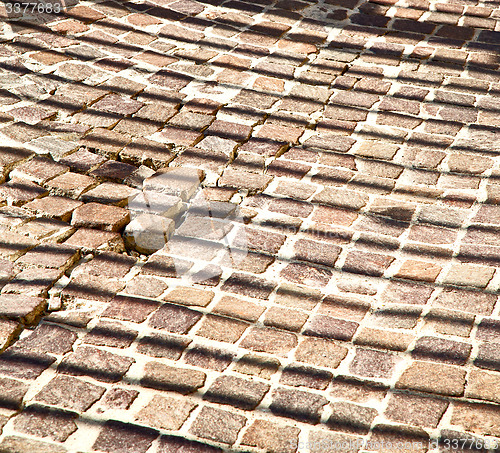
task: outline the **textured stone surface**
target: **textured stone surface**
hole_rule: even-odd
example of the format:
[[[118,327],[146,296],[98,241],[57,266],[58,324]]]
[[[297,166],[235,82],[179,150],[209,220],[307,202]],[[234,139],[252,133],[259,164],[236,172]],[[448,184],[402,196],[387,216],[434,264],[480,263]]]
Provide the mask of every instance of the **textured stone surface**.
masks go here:
[[[61,363],[59,367],[60,371],[65,374],[79,376],[89,376],[104,382],[116,382],[120,380],[127,371],[134,361],[134,359],[125,356],[121,356],[95,348],[83,346],[79,348],[74,352],[67,356]]]
[[[14,294],[2,294],[0,297],[0,312],[1,316],[13,319],[25,319],[28,323],[33,321],[44,309],[46,304],[45,300],[41,298]]]
[[[442,2],[379,0],[207,1],[177,0],[124,3],[109,1],[80,4],[71,0],[60,14],[2,9],[7,23],[0,30],[0,400],[0,450],[11,452],[193,453],[392,452],[445,451],[446,441],[500,437],[498,418],[500,361],[499,283],[500,279],[499,60],[499,15],[494,2]]]
[[[200,371],[185,368],[183,369],[172,367],[156,362],[150,362],[145,366],[144,375],[141,382],[144,386],[164,390],[169,390],[184,394],[187,394],[195,391],[205,383],[206,374]]]
[[[245,417],[238,414],[233,414],[227,411],[209,407],[203,407],[190,429],[190,432],[202,438],[209,439],[231,445],[235,443],[238,434],[245,424],[247,420]]]
[[[125,226],[129,219],[129,214],[125,209],[113,206],[109,206],[97,203],[87,203],[73,211],[71,222],[72,225],[79,228],[94,228],[114,232],[121,230]]]
[[[459,396],[463,394],[465,385],[465,371],[457,367],[420,361],[416,361],[409,366],[403,373],[396,384],[396,388],[410,388],[427,392],[448,395]]]
[[[191,412],[196,406],[193,402],[185,401],[177,398],[167,397],[157,395],[143,408],[137,413],[136,420],[152,427],[163,429],[178,430],[188,417]]]
[[[226,404],[248,410],[254,409],[260,402],[269,389],[268,385],[228,376],[219,378],[213,383],[205,394],[205,398],[210,401]]]
[[[105,388],[98,386],[73,378],[64,376],[60,376],[55,378],[36,395],[36,400],[44,403],[82,412],[86,410],[103,395]]]
[[[328,403],[328,400],[322,396],[314,394],[309,394],[305,392],[297,390],[291,390],[283,388],[278,388],[273,394],[273,399],[270,408],[274,414],[308,423],[318,424],[324,406]]]
[[[255,420],[245,433],[242,440],[242,444],[245,445],[257,447],[273,453],[278,452],[294,452],[298,445],[298,436],[301,429],[291,426],[274,423],[263,420]]]
[[[145,453],[152,443],[158,436],[158,432],[154,430],[131,424],[127,424],[112,420],[105,423],[98,437],[93,445],[93,449],[104,451],[111,453],[125,452],[130,453]]]

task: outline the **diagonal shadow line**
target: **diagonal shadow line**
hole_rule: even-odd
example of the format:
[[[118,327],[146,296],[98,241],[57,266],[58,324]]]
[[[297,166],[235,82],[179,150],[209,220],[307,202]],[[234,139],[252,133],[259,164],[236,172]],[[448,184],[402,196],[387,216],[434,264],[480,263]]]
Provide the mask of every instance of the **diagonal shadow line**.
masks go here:
[[[308,98],[294,95],[290,96],[291,95],[287,96],[289,97],[303,100],[307,102],[317,103],[319,105],[323,105],[322,103],[318,102],[313,99]],[[492,108],[482,108],[479,110],[484,111],[489,111],[494,112],[498,111],[498,109]],[[445,106],[452,105],[454,104],[443,102],[437,102],[437,104]],[[16,67],[15,67],[10,68],[16,70],[17,70],[19,73],[20,69]],[[362,90],[355,90],[354,91],[362,92],[366,92],[368,91]],[[475,110],[478,108],[476,107],[471,107],[471,110]],[[30,44],[33,48],[37,48],[38,47]],[[174,72],[172,72],[172,74],[177,74]],[[94,40],[98,41],[100,40],[96,39]],[[355,106],[352,107],[356,108]],[[41,46],[40,49],[42,49]],[[179,75],[181,74],[180,72]]]
[[[449,403],[459,401],[463,401],[463,397],[458,397],[430,394],[414,389],[393,389],[380,383],[365,380],[358,378],[336,374],[333,379],[333,382],[345,383],[350,385],[373,388],[379,391],[387,392],[393,395],[412,395],[422,397],[427,397]],[[303,413],[299,410],[291,411],[283,411],[278,407],[271,411],[276,415],[280,415],[287,418],[296,419],[308,423],[317,424],[319,419],[311,419],[309,413]],[[54,368],[53,361],[42,360],[39,364],[41,357],[37,359],[36,355],[31,357],[27,356],[23,357],[23,352],[18,347],[18,363],[22,364],[24,358],[28,359],[30,364],[35,366],[40,365],[42,370],[48,367]],[[153,378],[152,378],[142,384],[151,387],[186,394],[186,390],[182,387],[170,386],[165,389],[165,384]],[[76,417],[76,413],[72,413],[71,410],[39,405],[39,403],[35,403],[37,406],[27,406],[26,411],[35,410],[39,406],[42,412],[51,411],[72,417]],[[71,369],[66,369],[63,374],[90,376],[94,374],[85,367],[80,367],[76,366]],[[366,426],[357,426],[355,423],[346,425],[337,423],[334,415],[329,420],[327,424],[331,429],[340,428],[359,428],[366,429]],[[208,399],[206,392],[203,397],[199,390],[187,392],[193,398],[199,401]],[[239,408],[239,403],[231,398],[221,402],[223,404]],[[102,374],[98,374],[98,380],[110,378],[115,379],[115,375],[105,376],[110,372]],[[499,406],[494,403],[486,403],[482,402],[479,404],[483,407],[494,408]],[[120,378],[120,382],[135,383],[128,378]],[[314,369],[310,367],[310,372],[305,371],[304,376],[311,376],[310,373],[314,373]],[[332,375],[329,375],[327,383],[331,382]],[[256,412],[262,409],[257,407]],[[100,422],[92,420],[91,423]],[[62,323],[56,323],[57,326]],[[234,357],[230,360],[234,361]],[[319,372],[323,371],[318,369]]]
[[[379,215],[369,212],[363,213],[355,209],[329,202],[328,206],[340,208],[346,211],[355,212],[365,217],[371,218],[386,222],[398,222],[398,219],[389,216]],[[330,233],[312,228],[300,229],[298,232],[312,236],[321,240],[331,240],[332,237]],[[482,233],[498,233],[500,227],[492,225],[473,224],[466,230]],[[386,241],[385,246],[390,250],[394,245],[389,238],[379,238],[377,242],[366,238],[361,238],[357,241],[366,245],[371,245],[380,247]],[[444,222],[425,220],[420,220],[411,224],[418,225],[429,225],[445,227],[452,230],[464,228]],[[300,205],[308,206],[321,205],[321,202],[308,202],[292,199],[288,197],[279,197],[275,195],[266,194],[259,197],[269,200],[280,199],[289,199]],[[264,226],[285,231],[290,231],[290,225],[283,221],[275,221],[273,222],[267,222]],[[469,254],[461,255],[470,259],[480,259],[479,255]],[[462,246],[467,245],[473,246],[479,244],[474,242],[462,242]],[[17,246],[6,243],[5,247],[17,250]],[[427,256],[428,253],[413,251],[419,255]],[[443,251],[444,256],[448,256],[447,252]],[[439,255],[439,249],[434,252]],[[354,232],[360,230],[352,230]],[[351,231],[346,229],[346,232]]]
[[[130,27],[126,27],[120,24],[121,25],[116,25],[116,27],[120,28],[120,27],[126,30],[128,30],[132,28]],[[176,35],[175,37],[174,37],[176,41],[179,41],[180,37]],[[111,24],[112,27],[115,24]],[[109,47],[109,43],[105,43],[108,45]],[[439,64],[439,63],[440,62],[436,63]]]

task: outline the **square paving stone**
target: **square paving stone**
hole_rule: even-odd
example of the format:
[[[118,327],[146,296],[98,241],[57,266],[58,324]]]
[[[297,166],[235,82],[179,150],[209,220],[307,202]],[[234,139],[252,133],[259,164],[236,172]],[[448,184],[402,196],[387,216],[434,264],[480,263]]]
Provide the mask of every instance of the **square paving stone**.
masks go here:
[[[107,250],[118,252],[123,252],[125,249],[123,241],[119,233],[110,232],[86,228],[79,228],[70,238],[65,241],[66,245],[74,246],[83,249],[84,251]]]
[[[333,379],[331,387],[332,387],[331,394],[334,398],[356,402],[363,404],[369,404],[373,401],[382,401],[386,395],[389,386],[382,383],[365,380],[350,376],[338,375]]]
[[[297,387],[303,386],[320,390],[325,390],[332,378],[332,373],[315,368],[292,363],[284,368],[280,380],[280,382],[286,385]]]
[[[44,403],[81,412],[85,411],[101,397],[105,391],[104,387],[95,385],[75,378],[64,376],[56,376],[35,396],[35,400]]]
[[[352,434],[367,434],[373,421],[379,412],[375,409],[346,402],[336,402],[332,404],[333,413],[329,418],[327,423],[330,428],[336,431],[346,432]]]
[[[65,411],[55,408],[51,408],[37,404],[33,404],[23,409],[25,410],[14,419],[14,427],[16,431],[40,437],[47,437],[59,442],[64,442],[77,428],[75,421],[77,414],[73,412]]]
[[[254,446],[270,452],[276,452],[291,453],[295,452],[298,446],[298,437],[300,432],[299,428],[292,426],[258,419],[254,421],[245,433],[242,440],[242,445]]]
[[[155,395],[149,403],[137,413],[136,420],[149,426],[161,429],[175,430],[179,430],[190,414],[195,408],[197,404],[189,400],[159,395]]]
[[[323,338],[340,340],[345,341],[350,341],[354,335],[359,325],[358,323],[347,321],[326,316],[317,315],[308,323],[304,331],[305,335],[317,336]]]
[[[488,435],[497,437],[500,436],[500,416],[496,405],[460,402],[456,402],[453,407],[452,414],[451,423],[462,427],[466,430],[475,434]]]
[[[47,190],[41,187],[37,184],[28,180],[15,178],[0,186],[0,202],[6,202],[10,205],[20,206],[35,199],[40,198],[48,194]]]
[[[98,203],[86,203],[73,211],[71,223],[74,227],[94,228],[114,232],[120,231],[128,222],[130,217],[127,210],[116,206],[109,206]]]
[[[389,403],[385,412],[385,416],[389,419],[397,422],[410,424],[423,427],[434,428],[437,426],[441,418],[448,407],[449,402],[444,400],[416,395],[400,393],[393,393],[390,398]]]
[[[451,340],[428,336],[425,336],[420,338],[416,341],[415,346],[411,354],[414,358],[451,364],[460,365],[464,365],[466,362],[472,350],[472,346],[468,344]]]
[[[6,294],[10,293],[21,294],[28,296],[40,296],[45,297],[47,296],[47,292],[62,275],[63,271],[58,269],[36,268],[28,268],[20,272],[2,289],[2,293]]]
[[[130,406],[140,393],[135,390],[131,390],[120,388],[115,387],[108,390],[100,402],[100,406],[111,409],[129,409]]]
[[[223,296],[214,308],[213,312],[229,317],[233,317],[251,322],[255,322],[265,310],[265,307],[252,302],[230,296]]]
[[[269,185],[273,178],[272,176],[264,175],[243,171],[227,169],[224,172],[222,177],[219,182],[219,187],[228,187],[238,189],[238,190],[243,189],[252,192],[261,192]]]
[[[369,349],[356,348],[356,354],[350,365],[349,370],[353,373],[362,376],[389,379],[394,371],[398,360],[396,355],[386,352]]]
[[[193,434],[199,437],[204,438],[231,445],[236,442],[238,434],[241,430],[247,421],[246,417],[226,411],[210,407],[204,406],[193,423],[189,431]]]
[[[460,396],[464,393],[466,370],[456,366],[420,361],[415,361],[407,367],[398,380],[396,384],[396,388],[409,388],[416,390],[432,393],[454,396]]]
[[[163,304],[150,319],[148,323],[151,327],[168,331],[173,333],[182,334],[186,333],[201,319],[202,315],[200,312],[183,307],[172,304]]]
[[[57,219],[66,222],[70,220],[73,210],[82,205],[82,201],[77,201],[70,198],[55,196],[48,196],[46,197],[34,200],[24,205],[24,208],[29,210],[44,217]]]
[[[180,358],[183,352],[191,342],[191,340],[181,337],[177,337],[169,335],[159,334],[154,333],[154,334],[144,336],[139,339],[137,347],[137,351],[142,354],[158,358],[167,358],[171,360],[176,360]],[[193,354],[189,355],[186,355],[185,360],[188,363],[200,366],[197,360],[193,359]],[[204,355],[202,360],[203,364],[211,359],[205,359],[206,355]],[[213,368],[210,366],[201,366],[204,368]]]
[[[296,350],[295,355],[296,360],[314,365],[330,368],[337,368],[342,361],[346,356],[348,352],[347,348],[333,341],[319,338],[303,338]]]
[[[59,162],[62,164],[69,166],[72,171],[85,173],[93,170],[107,160],[104,157],[94,153],[89,152],[89,151],[82,147],[76,152],[62,158]]]
[[[137,215],[141,213],[145,213],[163,216],[173,219],[183,211],[183,206],[182,199],[179,197],[149,190],[144,190],[128,200],[128,209],[132,212],[132,216]]]
[[[188,215],[183,222],[177,229],[176,234],[181,236],[209,241],[219,241],[226,237],[234,226],[230,223],[209,217],[205,217],[193,215]]]
[[[72,172],[67,172],[47,182],[45,185],[52,195],[65,196],[72,198],[79,198],[81,194],[88,190],[98,183],[95,179],[88,176]]]
[[[149,275],[153,275],[163,277],[174,277],[185,274],[193,265],[193,263],[179,258],[173,258],[163,254],[158,253],[150,256],[147,262],[143,267],[141,273]]]
[[[160,302],[154,300],[138,297],[119,295],[113,298],[106,309],[103,313],[103,316],[127,321],[131,321],[139,323],[143,322],[151,313],[157,309],[160,304]]]
[[[398,447],[398,452],[405,453],[424,453],[428,451],[428,446],[430,443],[429,435],[422,428],[418,428],[401,425],[377,424],[373,427],[369,441],[379,453],[390,453],[394,452],[394,446]]]
[[[190,306],[198,306],[205,307],[213,300],[214,294],[212,291],[195,288],[185,287],[180,286],[175,288],[167,294],[164,298],[165,301],[170,302],[176,304],[180,304]]]
[[[110,160],[105,162],[98,168],[90,172],[89,176],[104,180],[109,180],[115,182],[121,182],[129,176],[136,170],[135,166],[123,162],[119,162],[112,160]]]
[[[472,370],[468,377],[468,383],[466,389],[466,397],[479,399],[498,403],[500,400],[500,396],[497,392],[498,387],[500,384],[500,373],[495,373],[487,372],[480,370]]]
[[[500,352],[497,343],[484,343],[479,345],[478,353],[474,363],[477,367],[495,371],[500,371]]]
[[[143,189],[149,191],[153,191],[180,197],[185,201],[189,199],[195,193],[204,177],[204,171],[190,168],[167,168],[159,171],[154,175],[144,181]]]
[[[249,325],[244,322],[221,316],[211,314],[207,314],[203,320],[196,334],[200,336],[214,340],[230,343],[234,343],[238,340]]]
[[[136,338],[138,334],[138,331],[127,327],[121,323],[101,320],[82,338],[82,343],[98,346],[104,346],[112,348],[122,348],[120,349],[128,348]]]
[[[114,131],[102,128],[97,128],[80,140],[80,144],[91,151],[95,151],[100,154],[106,157],[115,159],[120,151],[122,149],[132,140],[125,135]]]
[[[26,296],[17,294],[0,294],[0,315],[4,317],[16,319],[22,319],[29,323],[33,322],[36,317],[42,313],[46,306],[46,302],[43,298]]]
[[[33,151],[21,147],[7,146],[0,146],[0,172],[5,176],[15,165],[27,160],[30,157],[34,155]]]
[[[77,339],[76,333],[66,328],[51,324],[39,324],[31,334],[24,337],[16,342],[16,348],[24,349],[28,352],[33,352],[54,354],[61,355],[66,353],[72,350],[74,344]]]
[[[34,267],[41,267],[58,269],[64,271],[76,262],[79,257],[78,249],[67,245],[54,243],[55,244],[41,244],[37,246],[18,259],[17,263],[27,266]]]
[[[2,231],[0,239],[0,257],[8,259],[13,261],[37,245],[39,243],[36,240],[23,235],[8,231]]]
[[[0,451],[4,451],[14,453],[34,452],[53,453],[66,453],[67,449],[61,445],[40,441],[18,436],[6,436],[0,444]]]
[[[43,184],[49,180],[64,173],[69,170],[68,166],[55,162],[50,159],[44,157],[36,156],[33,159],[18,166],[10,173],[10,178],[16,178],[30,180],[39,184]]]
[[[111,301],[116,294],[122,289],[124,288],[125,284],[121,282],[99,276],[80,274],[69,283],[64,289],[60,295],[64,298],[77,298],[107,302]]]
[[[60,159],[69,154],[77,150],[79,146],[77,142],[69,140],[65,140],[59,137],[49,136],[45,136],[36,139],[30,142],[30,146],[32,146],[36,148],[38,154],[49,155],[60,164],[67,165],[60,162]],[[57,99],[62,101],[65,99]]]
[[[0,352],[3,352],[11,343],[15,339],[22,329],[22,325],[18,321],[8,320],[0,320]]]
[[[284,356],[297,345],[297,339],[296,335],[267,327],[253,327],[244,338],[240,344],[240,346],[258,352],[264,352],[272,354],[276,354],[280,356]]]
[[[159,434],[156,430],[143,427],[138,425],[130,424],[112,420],[107,420],[102,427],[98,437],[92,446],[93,450],[103,451],[107,453],[145,453]]]
[[[130,115],[136,112],[144,105],[143,103],[127,97],[121,96],[114,94],[110,94],[101,99],[96,103],[92,107],[98,110],[101,110],[122,115]]]
[[[288,265],[281,271],[280,276],[291,282],[300,284],[306,286],[319,287],[323,287],[327,285],[332,276],[332,270],[320,268],[312,265],[300,263],[292,263]]]
[[[319,422],[323,408],[328,402],[326,398],[320,395],[297,390],[291,390],[283,388],[278,388],[273,393],[270,409],[273,414],[280,416],[294,419],[302,422],[316,424]]]
[[[221,449],[202,443],[185,439],[186,438],[173,436],[167,435],[169,436],[163,436],[160,438],[159,447],[158,453],[190,452],[203,453],[222,453]]]
[[[135,217],[127,226],[123,234],[124,239],[128,248],[143,254],[151,254],[165,247],[175,229],[175,224],[172,219],[161,216],[148,213],[142,213]]]
[[[92,347],[81,346],[69,355],[65,357],[59,366],[59,373],[77,376],[89,376],[103,382],[109,382],[111,383],[120,381],[135,360],[129,357],[118,355]]]
[[[247,274],[237,273],[233,273],[224,283],[221,289],[228,292],[261,299],[267,299],[275,287],[275,283]]]
[[[48,354],[38,353],[14,347],[10,347],[0,355],[0,374],[11,377],[26,380],[36,379],[43,371],[51,366],[56,359]]]
[[[258,406],[270,388],[269,385],[254,381],[250,381],[230,376],[219,376],[213,383],[207,391],[203,398],[209,401],[229,405],[246,410],[253,410]]]
[[[34,215],[27,209],[19,207],[13,206],[4,206],[0,208],[0,227],[12,228],[21,225],[34,218]],[[43,200],[43,198],[39,200]]]
[[[473,291],[469,291],[451,288],[444,288],[442,292],[437,296],[432,305],[446,309],[458,310],[476,315],[491,315],[497,299],[497,295],[483,292]]]
[[[16,410],[21,408],[22,402],[25,395],[29,387],[24,383],[20,381],[8,378],[3,378],[3,376],[0,380],[0,396],[2,403],[2,407],[8,409]]]
[[[114,205],[123,207],[128,205],[130,199],[137,195],[137,190],[126,185],[112,182],[105,182],[82,194],[80,198],[83,202],[87,203],[94,202],[109,205]]]
[[[225,349],[213,347],[207,347],[199,345],[195,345],[186,351],[184,358],[184,361],[189,364],[208,369],[212,369],[218,371],[223,371],[234,361],[234,354],[227,351]]]
[[[143,376],[141,380],[141,385],[160,390],[172,391],[183,394],[187,394],[195,392],[204,385],[206,378],[206,374],[200,371],[187,368],[183,368],[170,366],[157,362],[148,362],[145,366]]]
[[[105,251],[100,253],[96,253],[94,258],[83,265],[86,273],[90,275],[98,276],[102,276],[110,278],[123,278],[130,270],[136,262],[136,258],[110,251]]]
[[[40,217],[32,220],[17,228],[17,232],[27,235],[33,238],[47,242],[61,242],[72,234],[74,230],[68,223],[55,219],[51,219]]]
[[[165,166],[174,159],[175,155],[170,146],[166,144],[140,137],[135,139],[119,152],[121,160],[129,164],[140,165],[145,165],[154,169],[158,169]]]

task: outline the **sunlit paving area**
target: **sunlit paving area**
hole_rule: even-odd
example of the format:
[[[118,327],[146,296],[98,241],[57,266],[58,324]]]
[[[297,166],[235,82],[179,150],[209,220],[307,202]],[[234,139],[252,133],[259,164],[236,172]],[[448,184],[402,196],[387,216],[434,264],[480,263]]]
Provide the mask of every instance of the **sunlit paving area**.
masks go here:
[[[0,453],[227,453],[500,452],[500,0],[1,0],[0,11]]]

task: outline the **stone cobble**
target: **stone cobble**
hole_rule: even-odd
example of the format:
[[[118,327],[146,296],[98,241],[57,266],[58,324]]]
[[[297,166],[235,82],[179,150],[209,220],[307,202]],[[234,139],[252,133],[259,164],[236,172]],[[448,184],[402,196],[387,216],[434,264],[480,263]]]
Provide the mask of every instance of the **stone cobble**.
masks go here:
[[[186,0],[143,2],[64,2],[62,15],[0,6],[0,428],[0,452],[186,453],[191,452],[298,453],[388,451],[446,451],[453,439],[500,443],[500,354],[500,243],[499,24],[499,2],[475,0],[465,2],[385,0],[206,1]]]

